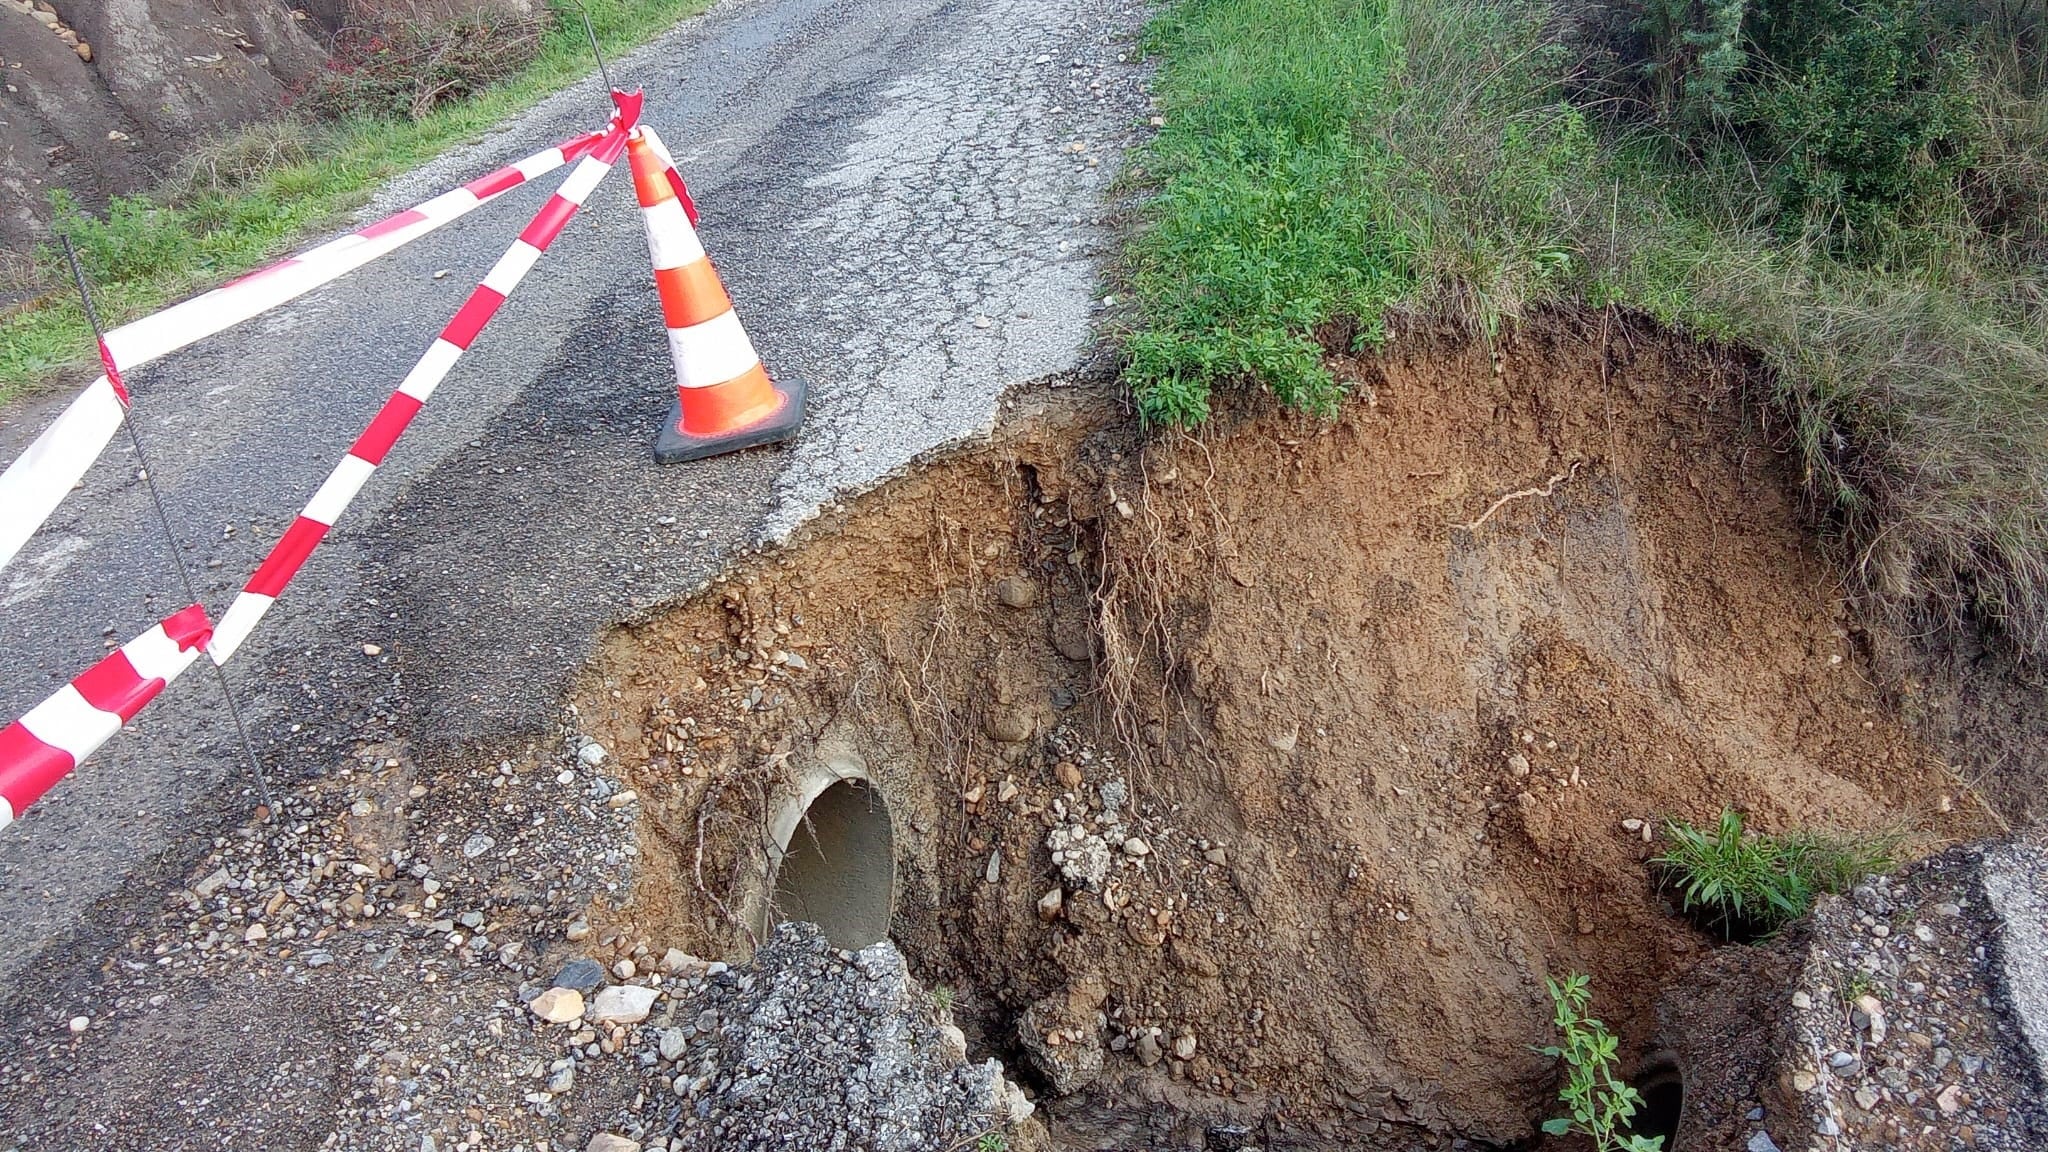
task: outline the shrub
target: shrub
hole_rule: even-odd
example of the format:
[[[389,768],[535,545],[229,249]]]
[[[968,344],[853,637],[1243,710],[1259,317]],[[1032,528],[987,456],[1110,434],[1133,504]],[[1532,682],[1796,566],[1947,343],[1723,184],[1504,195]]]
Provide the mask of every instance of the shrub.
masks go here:
[[[1654,860],[1677,891],[1684,909],[1705,927],[1730,939],[1747,940],[1769,935],[1808,912],[1817,893],[1841,893],[1870,874],[1890,869],[1898,838],[1891,835],[1853,838],[1804,833],[1779,836],[1746,833],[1741,815],[1725,808],[1715,829],[1703,829],[1678,820],[1667,820],[1664,830],[1672,848]]]
[[[1970,66],[1963,52],[1933,47],[1939,41],[1922,9],[1911,0],[1891,0],[1850,10],[1836,2],[1804,2],[1761,8],[1768,17],[1763,41],[1779,70],[1749,101],[1750,118],[1774,162],[1772,178],[1787,227],[1857,235],[1889,223],[1901,212],[1951,187],[1968,166],[1975,130],[1968,90]]]
[[[1559,1096],[1570,1114],[1544,1121],[1542,1130],[1553,1137],[1577,1134],[1591,1137],[1597,1152],[1661,1152],[1662,1138],[1629,1134],[1628,1129],[1642,1102],[1638,1091],[1615,1075],[1618,1042],[1601,1020],[1585,1015],[1591,1001],[1590,977],[1574,973],[1561,982],[1545,979],[1554,1007],[1554,1023],[1562,1043],[1536,1049],[1544,1055],[1563,1059],[1568,1075]]]
[[[420,120],[440,103],[471,96],[517,73],[538,55],[547,21],[535,18],[518,18],[476,11],[448,20],[382,12],[374,23],[350,22],[335,35],[326,71],[304,90],[303,106],[314,114],[334,119],[361,117],[393,117]]]

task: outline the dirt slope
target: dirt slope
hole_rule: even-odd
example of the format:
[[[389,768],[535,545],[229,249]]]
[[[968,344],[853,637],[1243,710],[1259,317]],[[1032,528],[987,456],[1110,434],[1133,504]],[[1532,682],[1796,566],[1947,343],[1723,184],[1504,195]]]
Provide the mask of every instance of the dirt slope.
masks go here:
[[[686,606],[614,635],[579,701],[585,723],[637,773],[648,863],[619,921],[655,925],[700,952],[745,952],[752,926],[731,919],[762,890],[761,825],[792,777],[820,760],[859,766],[892,803],[900,888],[894,936],[922,980],[951,988],[976,1049],[1035,1070],[1056,1139],[1076,1147],[1124,1144],[1407,1147],[1457,1136],[1502,1143],[1530,1138],[1554,1088],[1543,977],[1584,969],[1632,1061],[1647,1057],[1655,996],[1711,945],[1671,912],[1647,878],[1655,847],[1622,823],[1673,814],[1704,821],[1731,803],[1765,828],[1903,829],[1922,850],[1985,830],[1992,821],[1872,687],[1864,641],[1798,515],[1795,477],[1748,424],[1733,375],[1675,340],[1564,317],[1499,347],[1410,342],[1399,356],[1344,365],[1366,397],[1327,426],[1269,413],[1206,437],[1133,442],[1122,414],[1041,394],[982,446],[889,485]]]

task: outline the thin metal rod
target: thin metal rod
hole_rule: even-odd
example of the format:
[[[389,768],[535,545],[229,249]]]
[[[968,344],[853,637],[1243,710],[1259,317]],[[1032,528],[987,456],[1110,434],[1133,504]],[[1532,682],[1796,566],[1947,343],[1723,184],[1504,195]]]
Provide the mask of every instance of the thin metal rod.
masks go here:
[[[584,24],[587,37],[591,47],[607,93],[616,90],[610,75],[607,64],[595,33],[588,9],[580,0],[571,0],[576,6]]]
[[[160,526],[171,552],[174,565],[189,603],[201,603],[184,560],[184,550],[169,516],[128,404],[121,404],[122,422],[134,450]],[[202,652],[201,657],[211,664],[256,783],[265,818],[275,810],[263,768],[222,668]],[[69,234],[59,235],[89,323],[100,347],[105,348],[104,333],[90,294],[89,286]]]

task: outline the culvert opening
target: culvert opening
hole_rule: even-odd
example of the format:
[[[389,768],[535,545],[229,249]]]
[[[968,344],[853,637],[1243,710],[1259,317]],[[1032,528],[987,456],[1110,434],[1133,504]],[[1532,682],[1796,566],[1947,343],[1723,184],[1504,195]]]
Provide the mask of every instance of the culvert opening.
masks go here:
[[[1683,1074],[1675,1058],[1668,1053],[1658,1053],[1649,1058],[1630,1081],[1641,1097],[1638,1109],[1627,1131],[1629,1135],[1661,1139],[1662,1152],[1677,1152],[1676,1139],[1683,1113],[1684,1101]]]
[[[830,784],[811,801],[794,827],[775,872],[768,922],[805,921],[818,925],[834,946],[850,950],[864,948],[887,937],[893,904],[894,846],[887,806],[878,789],[865,780],[849,779]]]

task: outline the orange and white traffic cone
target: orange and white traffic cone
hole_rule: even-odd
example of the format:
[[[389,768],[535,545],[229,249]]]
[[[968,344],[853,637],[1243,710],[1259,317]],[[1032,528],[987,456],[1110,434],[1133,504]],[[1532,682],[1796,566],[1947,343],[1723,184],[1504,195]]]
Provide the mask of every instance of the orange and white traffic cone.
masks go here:
[[[628,151],[636,193],[646,224],[658,291],[677,375],[677,399],[655,448],[656,463],[678,463],[786,439],[797,431],[804,419],[805,391],[800,382],[773,383],[765,370],[699,240],[680,196],[681,182],[653,130],[643,125],[629,138]]]

